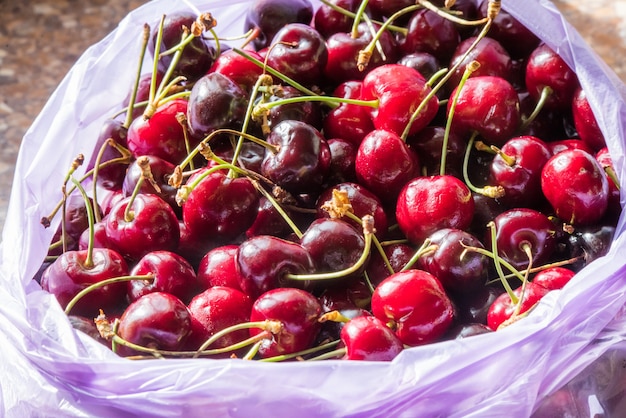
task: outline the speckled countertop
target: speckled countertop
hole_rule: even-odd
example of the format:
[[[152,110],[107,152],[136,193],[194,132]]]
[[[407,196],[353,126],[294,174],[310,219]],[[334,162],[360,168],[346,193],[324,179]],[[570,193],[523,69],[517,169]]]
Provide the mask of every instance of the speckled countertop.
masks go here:
[[[48,97],[70,68],[87,47],[103,38],[130,11],[146,2],[146,0],[0,0],[0,227],[4,225],[16,159],[21,138],[42,108]],[[595,0],[591,2],[580,0],[554,0],[555,4],[583,37],[626,83],[626,0]]]

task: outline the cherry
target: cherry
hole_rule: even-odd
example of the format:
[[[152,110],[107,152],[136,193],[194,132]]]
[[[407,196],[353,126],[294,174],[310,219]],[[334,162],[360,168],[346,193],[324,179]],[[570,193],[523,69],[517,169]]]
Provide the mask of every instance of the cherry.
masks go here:
[[[501,213],[508,209],[499,200],[483,194],[473,192],[472,195],[474,202],[475,209],[473,218],[470,226],[469,231],[480,236],[484,233],[486,225]]]
[[[356,33],[338,32],[330,36],[326,41],[328,56],[327,64],[324,70],[324,77],[337,84],[349,81],[361,80],[367,75],[367,71],[363,71],[359,69],[358,62],[359,53],[369,45],[373,38],[370,28],[366,23],[362,22],[357,27]],[[393,36],[386,31],[381,34],[379,41],[383,54],[376,48],[372,53],[367,64],[367,69],[370,70],[376,68],[385,64],[394,63],[398,57],[397,44]],[[375,24],[373,28],[378,29]]]
[[[437,58],[440,62],[448,62],[452,56],[460,42],[460,36],[455,24],[451,20],[447,19],[432,11],[424,8],[417,11],[412,14],[407,26],[408,34],[400,41],[400,48],[404,54],[409,54],[417,52],[423,52],[431,54]]]
[[[377,231],[376,236],[380,238],[384,237],[387,231],[388,221],[386,212],[380,199],[373,193],[360,184],[352,182],[343,182],[330,187],[320,194],[316,205],[318,216],[329,217],[332,215],[325,209],[328,202],[332,202],[333,198],[333,194],[338,192],[344,195],[351,205],[351,209],[355,216],[360,219],[366,215],[370,215],[374,217],[374,224]],[[343,219],[350,223],[357,228],[361,228],[360,224],[354,220],[344,217]]]
[[[437,278],[422,270],[410,269],[391,275],[377,286],[372,296],[372,313],[383,322],[390,323],[396,334],[404,344],[412,346],[427,344],[436,341],[445,334],[453,322],[455,313],[453,305]]]
[[[262,174],[286,190],[295,194],[319,192],[330,164],[331,158],[330,151],[326,140],[317,129],[303,122],[292,120],[285,120],[274,127],[267,138],[267,142],[278,147],[278,152],[266,152],[261,168]]]
[[[562,267],[555,266],[542,270],[535,275],[532,281],[534,284],[542,286],[549,290],[554,290],[563,288],[572,278],[576,273],[572,270]]]
[[[585,92],[579,85],[573,94],[572,103],[572,112],[574,125],[579,136],[594,152],[606,147],[606,144],[604,136],[598,125],[597,120],[592,110]]]
[[[248,296],[239,290],[229,287],[215,286],[205,290],[197,295],[189,302],[188,307],[191,317],[191,334],[188,339],[186,345],[188,349],[196,350],[200,348],[204,342],[216,333],[234,325],[245,323],[249,320],[252,308],[252,302]],[[224,348],[240,342],[248,338],[250,332],[246,329],[242,329],[227,333],[221,337],[207,348]]]
[[[77,315],[69,314],[68,319],[73,329],[80,331],[84,333],[107,347],[111,348],[111,343],[106,340],[99,332],[95,323],[93,319],[86,317]]]
[[[310,347],[315,340],[321,326],[318,319],[322,312],[322,308],[316,297],[304,290],[292,288],[277,288],[266,292],[260,295],[253,304],[250,316],[250,321],[276,320],[282,322],[282,328],[278,334],[273,335],[271,339],[265,339],[260,346],[259,355],[264,358],[297,352]],[[250,328],[250,335],[255,336],[262,331],[256,328]]]
[[[381,320],[373,316],[358,316],[349,320],[343,327],[340,334],[341,340],[345,346],[347,352],[342,359],[351,360],[382,361],[392,361],[404,348],[403,343],[389,327]]]
[[[188,103],[186,99],[174,99],[166,102],[159,106],[150,118],[146,118],[142,116],[135,119],[128,128],[128,133],[127,140],[129,149],[135,158],[145,155],[153,155],[161,158],[171,163],[176,164],[184,159],[187,154],[187,150],[185,139],[184,129],[177,117],[180,112],[184,115],[187,111]]]
[[[470,323],[468,324],[463,324],[455,326],[446,334],[446,339],[462,339],[477,335],[493,332],[493,330],[486,325],[481,323]]]
[[[407,182],[420,174],[420,166],[417,154],[403,141],[399,135],[391,131],[382,129],[376,129],[367,134],[361,143],[358,149],[355,162],[356,175],[359,183],[375,194],[386,204],[394,202],[401,190]]]
[[[514,208],[506,211],[497,216],[493,221],[496,232],[496,243],[499,257],[511,264],[516,270],[520,271],[527,268],[532,258],[532,265],[537,266],[549,261],[556,248],[555,227],[551,220],[541,212],[527,208]],[[490,234],[486,233],[485,246],[493,249],[493,241]]]
[[[171,206],[157,195],[147,194],[138,194],[133,198],[132,196],[119,201],[111,210],[105,221],[105,230],[110,242],[127,258],[137,260],[149,252],[157,250],[165,250],[172,251],[177,248],[180,237],[180,231],[177,218]]]
[[[435,73],[441,69],[440,61],[433,55],[426,52],[414,52],[403,55],[396,63],[413,68],[425,77],[426,79],[430,79]]]
[[[348,223],[341,219],[323,218],[319,218],[312,222],[300,239],[300,244],[308,251],[316,266],[316,272],[322,273],[338,271],[346,269],[357,263],[363,253],[365,245],[365,240],[362,233]],[[364,265],[357,271],[349,276],[349,278],[355,278],[361,275],[366,266]],[[349,279],[344,277],[338,280],[342,282]]]
[[[412,260],[415,250],[412,246],[402,243],[395,243],[383,246],[383,251],[389,263],[388,267],[381,254],[377,251],[373,252],[367,267],[367,273],[370,281],[375,288],[380,283],[386,278],[393,274],[402,270]],[[392,271],[389,270],[390,267]]]
[[[543,89],[548,86],[551,90],[551,92],[545,103],[545,108],[561,110],[564,109],[571,109],[571,106],[575,91],[579,85],[577,76],[573,71],[557,53],[547,45],[542,43],[532,51],[528,59],[526,67],[525,84],[529,94],[534,100],[539,100]]]
[[[216,59],[210,71],[222,74],[233,81],[244,91],[250,93],[261,74],[263,74],[263,68],[231,49],[221,53]],[[245,52],[254,58],[262,62],[263,60],[262,56],[256,52],[249,50]]]
[[[481,65],[473,73],[472,77],[487,76],[498,77],[510,81],[512,76],[512,61],[510,56],[500,43],[493,38],[487,37],[480,39],[464,60],[463,58],[465,54],[476,41],[478,37],[470,37],[460,42],[454,52],[450,61],[451,67],[460,63],[458,67],[454,72],[450,79],[451,85],[458,85],[467,66],[470,62],[475,61]]]
[[[300,244],[269,235],[262,235],[247,239],[239,246],[236,256],[237,269],[239,273],[239,285],[244,292],[254,298],[265,292],[280,286],[290,286],[295,287],[301,283],[285,278],[287,273],[297,274],[302,273],[311,273],[315,271],[315,264],[309,252]]]
[[[520,122],[519,99],[514,87],[504,78],[493,76],[473,76],[467,80],[458,94],[455,88],[450,97],[458,96],[452,123],[453,129],[463,136],[471,132],[476,131],[490,144],[499,146],[505,143],[513,134],[518,127]],[[448,111],[449,113],[452,102],[448,102]],[[489,91],[488,96],[483,93]]]
[[[453,228],[464,230],[470,226],[474,212],[474,202],[471,192],[461,180],[449,175],[426,177],[418,177],[412,180],[405,185],[398,196],[396,208],[396,218],[400,229],[411,243],[419,244],[431,234],[442,228]]]
[[[151,71],[140,75],[134,102],[136,104],[149,101],[153,74]],[[146,105],[141,106],[136,105],[132,112],[131,116],[133,120],[143,115]],[[157,70],[154,74],[156,86],[160,85],[164,76],[164,71]],[[121,104],[125,107],[129,106],[133,93],[132,88]]]
[[[611,225],[601,225],[596,225],[577,227],[574,233],[568,236],[567,246],[569,247],[571,257],[581,257],[584,261],[583,265],[588,264],[597,259],[607,254],[609,250],[615,234],[615,227]]]
[[[105,248],[94,248],[92,253],[86,250],[67,251],[58,256],[56,260],[45,269],[41,277],[41,287],[54,296],[64,310],[69,302],[81,291],[91,285],[107,279],[128,275],[128,265],[121,255],[115,251]],[[98,309],[105,309],[109,311],[118,311],[123,304],[126,286],[123,282],[106,285],[93,290],[80,299],[71,310],[71,314],[92,317],[98,314]]]
[[[182,207],[183,211],[183,221],[192,234],[201,237],[207,237],[216,242],[226,242],[237,237],[245,232],[247,228],[251,226],[257,213],[259,197],[257,191],[249,178],[243,177],[232,178],[226,173],[220,171],[207,171],[205,175],[201,176],[195,181],[191,180],[190,191]]]
[[[532,136],[513,137],[505,143],[494,158],[490,166],[490,183],[504,188],[506,194],[498,199],[507,207],[536,207],[543,199],[541,187],[541,172],[547,161],[551,158],[552,154],[547,144],[540,139]]]
[[[176,200],[177,189],[169,184],[169,177],[174,173],[176,166],[172,163],[157,156],[151,155],[145,155],[143,159],[147,159],[154,182],[148,181],[143,181],[139,187],[139,192],[146,194],[148,193],[157,195],[169,204],[177,215],[181,215],[181,209]],[[123,194],[126,198],[133,193],[138,183],[144,174],[144,169],[138,160],[134,160],[129,166],[123,181],[122,188]]]
[[[277,32],[272,41],[272,45],[266,56],[267,65],[289,78],[306,86],[319,85],[328,59],[328,53],[325,41],[316,30],[307,24],[301,23],[292,23],[286,25]]]
[[[509,13],[505,10],[500,9],[492,23],[487,36],[496,40],[505,48],[513,59],[525,58],[539,45],[540,41],[537,36]],[[487,17],[489,0],[484,0],[479,4],[478,11],[478,17],[483,18]]]
[[[332,8],[328,5],[322,3],[315,12],[313,20],[313,24],[315,28],[324,38],[328,38],[335,33],[340,32],[350,32],[353,25],[353,18]],[[347,10],[354,13],[358,8],[360,2],[356,0],[333,0],[329,3]]]
[[[611,156],[607,147],[602,147],[594,156],[606,173],[609,186],[609,195],[606,216],[616,221],[621,213],[622,209],[620,199],[621,201],[620,185],[616,175]]]
[[[96,165],[99,151],[102,146],[105,146],[106,141],[111,139],[117,143],[120,147],[127,147],[127,138],[128,128],[122,121],[115,119],[106,119],[103,123],[94,148],[95,151],[90,160],[87,166],[87,170],[93,169]],[[124,178],[128,162],[124,162],[120,161],[107,167],[102,167],[98,168],[97,183],[102,187],[109,190],[114,190],[120,187]],[[107,144],[100,159],[99,164],[124,157],[117,149]]]
[[[491,306],[498,296],[505,292],[503,287],[494,285],[486,285],[475,290],[469,293],[451,295],[457,308],[458,318],[458,323],[463,324],[471,324],[478,323],[486,325],[488,312]]]
[[[79,193],[73,193],[68,195],[65,201],[64,214],[64,226],[65,234],[74,242],[78,242],[82,233],[89,229],[88,211],[85,200]],[[95,205],[93,199],[89,197],[88,202],[95,211],[101,212],[99,205]],[[61,224],[57,233],[57,239],[61,237],[60,233],[62,226]]]
[[[174,71],[175,76],[184,76],[190,81],[194,81],[206,73],[213,63],[216,53],[215,49],[206,42],[202,36],[194,36],[193,40],[186,45],[183,50]],[[161,44],[158,49],[160,54],[178,45],[186,34],[182,28],[185,27],[190,30],[197,17],[192,12],[175,12],[166,15],[163,22],[163,30]],[[158,61],[158,67],[159,71],[166,72],[171,64],[173,55],[172,53],[167,55],[160,55]],[[147,48],[155,55],[157,48],[157,34],[159,27],[155,25]]]
[[[78,241],[77,249],[82,250],[87,250],[89,246],[90,239],[94,248],[108,248],[117,251],[113,243],[111,243],[106,234],[106,223],[103,219],[102,221],[94,223],[93,228],[93,238],[91,232],[89,228],[83,231]]]
[[[356,173],[355,164],[358,147],[351,142],[340,138],[332,138],[327,141],[331,156],[330,166],[326,178],[326,184],[335,184],[347,182],[352,182],[356,181]]]
[[[409,0],[371,0],[368,2],[368,6],[372,15],[378,17],[389,17],[395,13],[401,10],[414,4],[416,2]]]
[[[324,119],[323,124],[323,129],[324,135],[328,138],[340,138],[348,141],[358,147],[365,136],[374,129],[374,125],[371,119],[369,110],[365,106],[361,106],[354,104],[343,103],[335,108],[330,110]],[[362,81],[345,81],[335,88],[332,94],[333,97],[352,99],[359,99],[361,95]]]
[[[579,139],[572,138],[570,139],[566,139],[548,142],[547,144],[551,151],[552,155],[554,155],[566,150],[575,149],[579,149],[584,151],[590,154],[593,154],[593,150],[587,145],[587,143]]]
[[[441,173],[441,157],[445,136],[445,128],[441,126],[428,126],[416,134],[407,139],[407,144],[417,151],[422,167],[423,172],[427,175],[435,175]],[[466,146],[466,140],[455,132],[449,132],[447,139],[446,160],[445,172],[461,177],[463,161]]]
[[[367,100],[378,99],[378,107],[372,111],[372,120],[376,129],[388,130],[399,135],[403,134],[413,114],[427,97],[431,90],[424,77],[414,69],[400,64],[386,64],[369,71],[363,80],[362,93],[362,99]],[[418,132],[430,123],[438,112],[438,99],[434,96],[427,100],[416,118],[412,122],[406,134],[412,135]]]
[[[255,0],[247,9],[245,17],[244,26],[245,31],[253,30],[256,32],[253,36],[253,44],[258,50],[269,46],[276,33],[287,24],[294,23],[298,23],[309,24],[312,20],[314,11],[312,5],[309,0]]]
[[[229,287],[240,290],[240,280],[239,273],[237,269],[236,256],[238,249],[238,245],[232,244],[227,244],[210,250],[202,257],[197,270],[197,279],[201,287],[207,289],[216,286]]]
[[[236,126],[244,118],[247,102],[247,97],[245,93],[237,83],[221,73],[213,72],[205,75],[195,82],[190,94],[187,111],[187,119],[191,134],[196,137],[202,137],[217,129]]]
[[[136,276],[152,274],[155,276],[152,280],[133,280],[128,282],[128,295],[131,302],[138,299],[146,294],[157,291],[171,294],[177,297],[185,303],[188,303],[191,299],[199,290],[195,271],[188,261],[181,256],[170,251],[158,250],[146,254],[134,265],[131,271],[131,275]]]
[[[541,186],[544,194],[559,218],[572,225],[589,225],[598,221],[603,217],[608,205],[609,184],[606,176],[602,168],[593,155],[581,150],[567,150],[554,155],[546,164],[543,169],[541,179]]]
[[[130,304],[125,310],[119,320],[118,335],[123,339],[133,344],[152,349],[172,351],[178,351],[182,349],[186,339],[191,331],[191,315],[185,304],[176,297],[170,294],[162,292],[153,292],[145,295]],[[118,354],[123,356],[139,355],[143,352],[121,345],[118,349]]]
[[[483,248],[482,242],[468,232],[452,228],[444,228],[435,232],[428,237],[431,245],[435,246],[434,250],[421,255],[417,262],[416,267],[428,272],[437,277],[447,292],[456,293],[468,293],[474,291],[486,283],[488,271],[488,260],[484,255],[473,252],[464,253],[467,246]]]
[[[496,331],[502,326],[504,326],[517,317],[527,312],[539,302],[549,291],[545,287],[529,282],[524,286],[521,286],[514,290],[514,295],[520,300],[513,302],[510,295],[506,292],[502,294],[494,301],[489,310],[487,318],[487,324],[492,330]]]
[[[322,110],[319,102],[310,101],[295,103],[286,103],[273,107],[269,110],[268,121],[268,126],[270,129],[277,125],[282,121],[287,120],[297,120],[308,124],[319,130],[322,128],[323,121]],[[300,91],[290,86],[276,86],[273,90],[272,95],[266,100],[269,102],[277,101],[288,98],[299,97],[303,95]]]

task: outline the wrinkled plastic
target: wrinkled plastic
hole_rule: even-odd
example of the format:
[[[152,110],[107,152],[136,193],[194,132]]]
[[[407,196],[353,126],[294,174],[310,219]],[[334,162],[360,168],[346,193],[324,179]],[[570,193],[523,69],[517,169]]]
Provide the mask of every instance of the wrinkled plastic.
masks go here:
[[[143,24],[157,22],[161,15],[187,8],[197,11],[211,11],[218,20],[218,34],[240,34],[247,1],[185,1],[155,0],[129,14],[114,32],[85,52],[59,86],[25,136],[19,154],[7,220],[2,237],[0,279],[0,383],[0,410],[6,417],[47,416],[149,417],[195,416],[243,417],[257,416],[384,417],[528,417],[546,396],[564,390],[581,404],[577,416],[590,416],[599,411],[607,416],[617,416],[598,398],[604,391],[589,393],[590,388],[609,388],[612,396],[623,395],[626,379],[619,373],[626,354],[626,283],[624,217],[620,219],[611,253],[585,267],[564,290],[550,293],[528,317],[500,332],[408,349],[390,363],[336,361],[272,364],[235,360],[176,360],[132,361],[120,358],[87,336],[73,330],[54,298],[31,279],[39,268],[55,228],[43,229],[39,221],[52,210],[60,195],[59,184],[77,153],[90,153],[103,119],[113,114],[131,85]],[[626,145],[626,89],[549,2],[544,0],[503,1],[503,6],[564,57],[579,76],[609,146],[619,178],[626,179],[624,156]]]

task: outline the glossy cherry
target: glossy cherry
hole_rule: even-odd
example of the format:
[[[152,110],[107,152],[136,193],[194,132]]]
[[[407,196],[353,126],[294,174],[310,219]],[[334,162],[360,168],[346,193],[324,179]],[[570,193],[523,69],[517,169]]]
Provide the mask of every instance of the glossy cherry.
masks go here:
[[[313,20],[313,25],[318,32],[325,38],[328,38],[335,33],[340,32],[350,32],[353,25],[353,19],[349,16],[338,11],[332,8],[328,5],[322,3],[315,12]],[[352,12],[355,12],[359,6],[359,1],[355,0],[332,0],[330,3]]]
[[[492,330],[496,331],[502,326],[512,320],[516,317],[527,312],[539,302],[549,291],[545,287],[528,282],[525,287],[521,286],[514,290],[514,294],[521,302],[520,306],[516,303],[514,303],[508,293],[501,294],[493,303],[488,311],[487,324]]]
[[[450,84],[457,86],[468,64],[473,61],[479,62],[480,66],[473,73],[472,77],[485,76],[490,76],[502,78],[511,82],[512,70],[512,60],[508,53],[497,40],[487,37],[480,39],[476,45],[464,60],[461,60],[467,51],[476,40],[476,37],[470,37],[459,43],[450,60],[450,66],[460,64],[450,79]]]
[[[572,225],[589,225],[601,220],[608,206],[609,186],[607,178],[602,168],[593,155],[581,150],[567,150],[554,155],[546,164],[543,169],[541,179],[541,186],[544,194],[559,218]]]
[[[368,107],[352,104],[343,103],[333,109],[329,110],[323,121],[323,129],[324,135],[328,138],[340,138],[348,141],[358,147],[365,136],[374,129],[374,125],[371,119]],[[344,82],[335,88],[332,94],[333,97],[352,99],[359,99],[361,95],[362,82],[354,80]]]
[[[555,266],[542,270],[536,274],[532,280],[534,284],[542,286],[549,290],[555,290],[563,288],[575,275],[575,271],[562,267]]]
[[[212,249],[203,256],[199,264],[197,271],[197,279],[200,286],[205,289],[215,286],[230,287],[240,290],[239,280],[240,280],[235,259],[239,245],[231,244],[227,244],[222,246]]]
[[[455,314],[453,305],[441,284],[435,277],[425,271],[414,269],[409,269],[390,276],[377,286],[372,296],[372,314],[385,323],[390,323],[392,328],[403,343],[412,346],[422,345],[436,341],[445,334],[453,322]]]
[[[367,270],[366,270],[370,281],[375,288],[380,283],[385,279],[391,275],[402,270],[411,260],[417,250],[408,244],[400,243],[395,243],[386,245],[382,248],[389,263],[388,267],[381,254],[377,251],[372,252],[372,255],[368,263]],[[392,271],[389,270],[390,267]]]
[[[170,185],[168,181],[170,177],[174,172],[176,166],[172,163],[159,157],[152,155],[145,155],[144,157],[148,162],[156,188],[151,181],[143,181],[138,192],[145,193],[156,194],[169,204],[178,216],[181,214],[181,209],[176,200],[177,188]],[[127,197],[132,194],[143,175],[144,171],[136,159],[128,167],[122,185],[123,196]]]
[[[250,321],[276,320],[282,323],[282,330],[270,339],[265,339],[259,349],[259,356],[264,357],[269,357],[297,352],[311,347],[320,329],[318,319],[322,312],[322,308],[317,298],[310,293],[300,289],[290,288],[277,288],[261,294],[254,302],[250,316]],[[250,335],[254,336],[260,333],[260,329],[250,328]]]
[[[402,342],[396,335],[383,321],[373,316],[357,316],[359,317],[353,318],[344,325],[340,334],[341,340],[345,346],[346,352],[343,359],[348,360],[391,361],[405,348]]]
[[[604,135],[599,127],[597,120],[590,105],[585,91],[579,86],[574,92],[572,100],[572,112],[573,122],[580,138],[596,152],[606,146]]]
[[[449,175],[425,177],[417,177],[406,184],[398,196],[396,208],[396,218],[400,229],[411,243],[419,245],[431,234],[442,228],[453,228],[464,230],[470,226],[474,213],[474,202],[471,192],[463,182],[457,178]]]
[[[247,7],[244,23],[244,31],[255,30],[256,32],[253,37],[253,44],[258,50],[269,46],[276,33],[287,24],[294,23],[300,23],[309,24],[312,20],[314,11],[310,0],[256,0]]]
[[[417,11],[412,14],[407,26],[408,34],[400,41],[400,48],[403,54],[409,54],[417,52],[423,52],[431,54],[437,58],[440,62],[448,62],[456,49],[461,40],[460,36],[455,24],[451,21],[428,9],[424,8]]]
[[[231,49],[221,53],[216,59],[210,71],[222,74],[233,81],[245,92],[251,92],[260,75],[263,74],[263,68],[257,65],[253,62],[235,51]],[[254,51],[247,50],[246,53],[259,61],[263,62],[263,57]]]

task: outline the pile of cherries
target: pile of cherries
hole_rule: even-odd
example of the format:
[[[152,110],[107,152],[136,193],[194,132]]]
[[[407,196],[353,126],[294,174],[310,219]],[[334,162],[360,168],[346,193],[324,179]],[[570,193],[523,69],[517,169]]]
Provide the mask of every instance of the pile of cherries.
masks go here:
[[[603,137],[575,74],[556,53],[499,6],[500,1],[326,0],[316,11],[307,0],[257,0],[250,2],[240,39],[219,39],[219,19],[210,14],[174,13],[145,26],[140,65],[151,53],[154,71],[138,75],[119,114],[106,119],[90,162],[78,156],[63,185],[64,197],[43,224],[60,214],[60,226],[37,278],[67,312],[72,324],[126,357],[232,357],[267,361],[337,359],[390,360],[407,347],[495,331],[524,317],[547,292],[561,288],[584,266],[607,252],[620,211],[619,187]],[[86,175],[76,177],[83,163]]]

